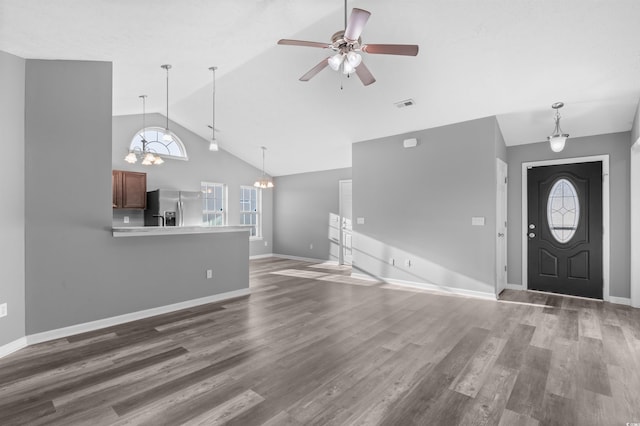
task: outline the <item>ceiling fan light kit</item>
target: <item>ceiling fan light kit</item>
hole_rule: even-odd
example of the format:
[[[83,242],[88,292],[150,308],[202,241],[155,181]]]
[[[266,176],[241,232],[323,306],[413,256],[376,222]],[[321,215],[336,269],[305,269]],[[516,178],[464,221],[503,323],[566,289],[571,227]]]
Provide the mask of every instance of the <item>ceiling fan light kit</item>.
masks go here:
[[[278,44],[330,49],[335,53],[322,61],[302,76],[299,81],[308,81],[328,66],[335,71],[339,71],[348,76],[355,73],[364,85],[368,86],[376,81],[373,75],[362,61],[361,51],[370,54],[388,54],[393,55],[416,56],[419,49],[419,45],[377,44],[363,44],[360,36],[371,14],[365,10],[354,7],[348,20],[346,16],[347,10],[346,0],[345,1],[345,30],[334,33],[331,39],[331,43],[326,43],[286,39],[279,40]]]
[[[547,138],[550,144],[550,147],[553,152],[560,152],[564,149],[566,141],[570,134],[564,134],[560,127],[560,118],[559,109],[564,106],[564,102],[557,102],[551,105],[555,112],[554,120],[555,122],[555,127],[552,135],[548,136]]]

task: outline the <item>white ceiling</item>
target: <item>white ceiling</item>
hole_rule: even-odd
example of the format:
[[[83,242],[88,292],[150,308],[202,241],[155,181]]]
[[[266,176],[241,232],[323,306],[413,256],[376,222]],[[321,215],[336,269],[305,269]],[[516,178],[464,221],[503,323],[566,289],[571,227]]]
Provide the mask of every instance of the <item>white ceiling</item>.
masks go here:
[[[365,88],[356,77],[347,79],[327,68],[308,83],[298,82],[298,78],[330,53],[321,49],[276,45],[278,38],[289,38],[328,42],[331,35],[343,27],[343,1],[330,0],[0,0],[0,50],[27,58],[113,61],[113,115],[141,113],[140,94],[148,94],[147,112],[165,112],[165,72],[159,65],[170,63],[170,118],[206,138],[210,138],[212,75],[208,68],[216,65],[216,135],[222,148],[260,167],[262,145],[267,147],[267,172],[278,175],[351,166],[351,143],[484,117],[496,115],[508,146],[543,141],[553,129],[552,102],[563,101],[562,130],[574,137],[630,130],[640,95],[640,2],[636,0],[375,0],[349,1],[349,8],[360,7],[373,13],[362,35],[363,42],[420,44],[418,57],[364,55],[364,60],[378,81]],[[398,110],[393,103],[410,97],[416,105]]]

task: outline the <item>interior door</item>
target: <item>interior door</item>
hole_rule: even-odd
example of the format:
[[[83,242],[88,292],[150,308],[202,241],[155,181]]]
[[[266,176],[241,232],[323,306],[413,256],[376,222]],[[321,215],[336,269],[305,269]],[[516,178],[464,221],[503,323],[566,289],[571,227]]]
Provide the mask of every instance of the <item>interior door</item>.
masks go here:
[[[340,243],[341,264],[351,265],[353,260],[352,249],[352,181],[350,180],[339,181],[340,205],[340,221],[341,219],[340,237],[341,245]]]
[[[503,161],[497,158],[496,182],[497,186],[496,213],[496,295],[498,295],[506,288],[507,280],[507,211],[508,207],[507,202],[507,164]]]
[[[589,162],[583,163],[535,167],[528,169],[527,181],[528,219],[527,233],[528,245],[528,288],[538,290],[599,299],[603,298],[603,233],[602,200],[602,162]]]

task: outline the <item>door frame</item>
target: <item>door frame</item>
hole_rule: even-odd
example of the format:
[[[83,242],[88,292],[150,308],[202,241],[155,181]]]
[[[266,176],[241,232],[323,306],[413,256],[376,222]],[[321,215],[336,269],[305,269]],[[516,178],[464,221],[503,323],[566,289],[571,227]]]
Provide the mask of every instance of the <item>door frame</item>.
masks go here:
[[[496,158],[496,236],[496,276],[495,293],[497,298],[499,293],[508,286],[508,267],[506,259],[505,259],[504,265],[498,255],[500,251],[499,247],[502,243],[504,251],[505,258],[508,256],[508,179],[508,164],[499,158]],[[501,268],[507,266],[504,272],[505,276],[504,288],[500,288],[499,276],[501,272]],[[504,201],[499,198],[501,186],[504,186]],[[500,229],[504,229],[504,235],[499,237]],[[502,218],[503,218],[505,223],[500,223]],[[503,217],[501,218],[500,211]],[[502,180],[503,176],[505,180]]]
[[[634,264],[633,259],[637,259],[640,254],[640,138],[631,146],[630,173],[630,204],[631,210],[630,214],[631,240],[631,255],[630,287],[631,305],[636,308],[640,308],[640,263],[636,262]]]
[[[522,162],[522,220],[521,224],[522,256],[522,283],[524,288],[528,290],[528,239],[523,237],[529,232],[527,228],[528,218],[528,208],[527,171],[529,167],[533,167],[591,162],[602,162],[602,172],[603,176],[602,183],[603,233],[603,301],[610,301],[609,287],[610,273],[610,210],[609,165],[609,155],[592,156],[568,158],[527,162]]]
[[[343,184],[349,182],[353,185],[352,179],[342,179],[338,181],[339,187],[339,206],[338,210],[339,222],[339,257],[338,259],[339,265],[344,265],[344,239],[342,223],[343,219]],[[351,216],[353,217],[353,211]]]

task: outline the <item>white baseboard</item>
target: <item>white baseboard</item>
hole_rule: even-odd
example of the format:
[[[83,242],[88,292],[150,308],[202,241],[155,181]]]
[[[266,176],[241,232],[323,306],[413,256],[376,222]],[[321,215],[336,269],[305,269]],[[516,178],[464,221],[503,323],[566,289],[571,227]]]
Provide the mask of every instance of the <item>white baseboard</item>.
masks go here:
[[[250,256],[249,259],[251,260],[267,258],[274,257],[274,255],[273,253],[269,253],[267,254],[263,254]]]
[[[276,253],[272,254],[272,256],[273,257],[281,258],[285,259],[302,261],[309,262],[318,263],[333,264],[338,265],[338,263],[339,262],[330,260],[322,259],[311,258],[295,256],[280,254],[275,254]]]
[[[2,346],[0,346],[0,358],[2,358],[27,346],[27,337],[22,337],[12,342]]]
[[[250,294],[250,289],[246,288],[182,302],[131,313],[75,325],[26,336],[27,345],[31,345],[53,340],[112,326],[171,312],[192,307],[226,300]]]
[[[630,298],[617,297],[613,296],[609,296],[608,301],[611,303],[630,306],[632,305],[631,300]]]
[[[496,300],[496,296],[492,293],[488,293],[451,287],[435,285],[436,284],[408,281],[382,277],[381,280],[387,283],[405,287],[409,287],[432,291],[444,294],[473,297],[488,300]],[[351,276],[355,278],[367,280],[375,280],[377,279],[367,274],[355,273],[352,272]]]

